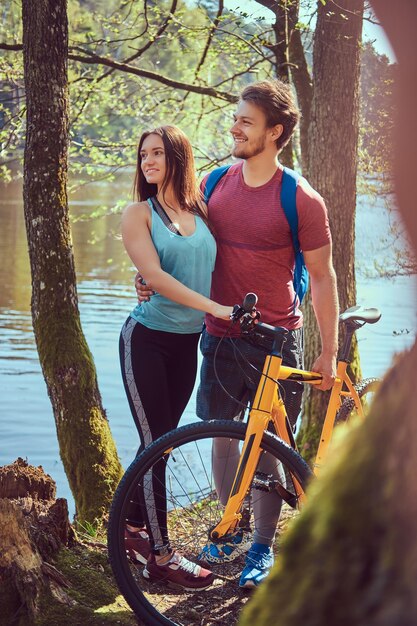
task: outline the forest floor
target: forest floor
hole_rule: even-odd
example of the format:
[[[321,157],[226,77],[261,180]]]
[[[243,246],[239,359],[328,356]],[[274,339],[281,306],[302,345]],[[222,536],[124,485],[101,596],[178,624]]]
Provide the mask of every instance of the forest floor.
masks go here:
[[[147,626],[137,619],[120,592],[114,579],[107,557],[107,547],[103,535],[92,538],[81,538],[72,548],[62,548],[52,561],[52,565],[61,573],[66,584],[55,587],[51,596],[46,596],[42,599],[39,616],[36,621],[36,626],[107,626],[112,625],[129,626],[134,625]],[[216,587],[215,583],[207,591],[184,594],[178,603],[178,593],[175,593],[176,603],[172,602],[169,591],[165,592],[160,586],[155,587],[160,610],[168,610],[169,618],[187,626],[204,626],[214,624],[226,624],[232,626],[238,623],[238,616],[244,605],[251,596],[237,587],[229,586],[229,597],[222,596],[222,603],[215,605]],[[284,508],[282,513],[278,531],[278,543],[282,533],[294,515],[292,509]],[[244,557],[241,557],[241,563],[236,564],[238,568],[243,569]],[[150,585],[148,594],[152,596],[152,586]]]
[[[57,587],[52,590],[52,596],[44,596],[41,600],[39,615],[34,626],[131,626],[139,624],[130,608],[118,589],[107,559],[107,547],[105,543],[100,541],[82,541],[70,548],[62,548],[52,561],[52,565],[63,575],[66,585]]]

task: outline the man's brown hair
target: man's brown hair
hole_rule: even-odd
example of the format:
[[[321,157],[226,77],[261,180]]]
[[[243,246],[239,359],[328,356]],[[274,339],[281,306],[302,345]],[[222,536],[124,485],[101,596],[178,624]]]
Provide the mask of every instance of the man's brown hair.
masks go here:
[[[287,144],[291,137],[300,118],[300,113],[296,103],[292,89],[288,84],[278,80],[272,81],[260,81],[247,86],[243,90],[240,96],[241,100],[252,103],[260,108],[264,113],[266,117],[266,124],[269,129],[278,124],[283,125],[283,132],[276,142],[277,146],[280,150]]]

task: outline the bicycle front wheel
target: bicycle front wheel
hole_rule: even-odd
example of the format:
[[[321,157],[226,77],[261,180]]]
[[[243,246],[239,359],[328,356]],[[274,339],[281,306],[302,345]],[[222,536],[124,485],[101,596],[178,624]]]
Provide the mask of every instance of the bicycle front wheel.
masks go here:
[[[380,384],[380,380],[376,378],[367,378],[354,385],[361,401],[365,416],[369,411],[369,407],[375,394],[378,389]],[[342,423],[352,418],[357,412],[353,398],[345,398],[336,416],[336,423]]]
[[[248,599],[248,595],[238,587],[239,576],[244,566],[245,554],[241,554],[233,561],[206,565],[215,575],[214,583],[206,590],[191,592],[169,587],[163,581],[151,582],[142,576],[143,565],[134,564],[129,560],[125,545],[125,531],[130,503],[137,501],[138,493],[145,488],[146,477],[157,463],[165,463],[165,489],[168,506],[168,529],[171,546],[191,561],[197,562],[197,558],[208,540],[210,530],[220,521],[224,508],[219,501],[215,488],[211,460],[213,439],[220,438],[234,446],[241,446],[245,436],[246,424],[230,421],[199,422],[179,428],[161,437],[139,455],[127,470],[115,494],[110,513],[108,533],[109,559],[120,590],[135,613],[146,625],[192,625],[237,624],[241,608]],[[251,488],[252,500],[260,490],[275,490],[293,506],[297,507],[297,495],[290,476],[294,476],[304,490],[311,475],[311,471],[300,455],[275,435],[265,431],[261,445],[261,458],[268,453],[281,468],[282,485],[256,474]],[[245,527],[245,537],[250,546],[249,530]]]

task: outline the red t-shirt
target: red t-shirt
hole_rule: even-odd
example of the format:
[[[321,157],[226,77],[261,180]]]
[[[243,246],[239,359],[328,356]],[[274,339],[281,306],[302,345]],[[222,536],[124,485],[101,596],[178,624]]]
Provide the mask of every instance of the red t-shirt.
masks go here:
[[[262,314],[262,321],[277,326],[293,329],[302,327],[303,317],[298,307],[294,310],[295,293],[293,288],[294,252],[290,228],[280,202],[281,185],[283,171],[281,166],[267,183],[259,187],[249,187],[244,181],[242,171],[243,161],[233,165],[218,183],[208,203],[209,220],[213,227],[217,243],[217,254],[215,267],[212,278],[211,299],[223,305],[241,304],[246,293],[253,292],[258,295],[258,307]],[[331,239],[326,208],[323,199],[302,179],[298,185],[296,195],[298,219],[298,233],[301,250],[306,251],[318,249],[330,243]],[[206,314],[206,329],[213,335],[221,337],[230,323]],[[234,334],[240,334],[237,327]],[[203,190],[206,178],[202,182]]]

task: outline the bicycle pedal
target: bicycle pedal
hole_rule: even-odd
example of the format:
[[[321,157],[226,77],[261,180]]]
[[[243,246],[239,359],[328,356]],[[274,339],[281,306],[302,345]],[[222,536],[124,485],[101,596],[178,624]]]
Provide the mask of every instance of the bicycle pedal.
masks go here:
[[[261,472],[256,472],[253,479],[252,484],[252,488],[262,491],[267,492],[271,492],[275,490],[278,484],[278,481],[274,479],[273,474],[268,474]]]

